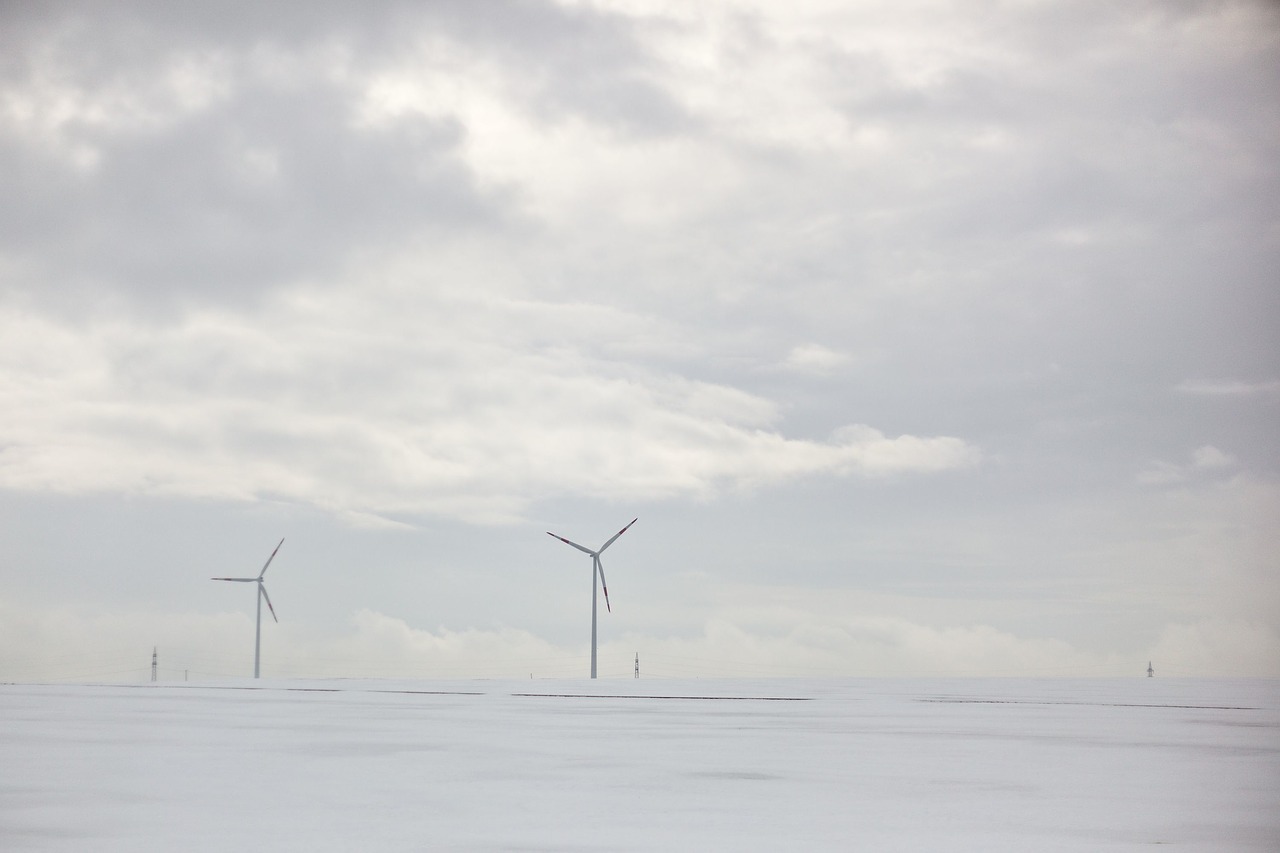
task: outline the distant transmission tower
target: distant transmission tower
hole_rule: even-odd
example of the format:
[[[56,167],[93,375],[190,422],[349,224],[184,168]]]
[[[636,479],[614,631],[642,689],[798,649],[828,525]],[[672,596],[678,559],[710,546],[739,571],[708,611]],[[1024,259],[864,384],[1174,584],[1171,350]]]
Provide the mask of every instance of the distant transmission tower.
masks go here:
[[[639,656],[637,651],[635,659],[634,678],[639,679],[640,673]]]
[[[1151,662],[1149,660],[1149,664],[1146,676],[1150,678],[1154,676],[1154,670]]]
[[[153,647],[153,654],[151,668],[151,682],[157,682],[157,647]]]

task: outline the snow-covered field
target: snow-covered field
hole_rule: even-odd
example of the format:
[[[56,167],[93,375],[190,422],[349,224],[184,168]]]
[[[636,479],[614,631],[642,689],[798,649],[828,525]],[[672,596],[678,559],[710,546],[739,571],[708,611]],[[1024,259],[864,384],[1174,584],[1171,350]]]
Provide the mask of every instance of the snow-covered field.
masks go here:
[[[1280,683],[1273,681],[1136,678],[1107,680],[919,680],[253,681],[128,686],[0,685],[0,850],[22,850],[1010,850],[1280,850]]]

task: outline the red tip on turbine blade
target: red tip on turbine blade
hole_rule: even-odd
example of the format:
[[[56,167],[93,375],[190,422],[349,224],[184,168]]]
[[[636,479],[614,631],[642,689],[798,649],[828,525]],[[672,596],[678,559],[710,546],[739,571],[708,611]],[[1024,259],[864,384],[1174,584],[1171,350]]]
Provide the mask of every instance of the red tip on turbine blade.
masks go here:
[[[283,543],[284,538],[282,538],[264,565],[258,577],[261,578],[265,575],[265,572],[273,560]]]
[[[258,587],[259,589],[259,593],[266,602],[270,611],[274,621],[278,623],[278,618],[275,613],[269,596],[266,592],[264,584],[259,583]]]
[[[602,587],[604,595],[606,602],[607,612],[611,612],[611,608],[610,604],[607,590],[607,586],[604,585],[602,579]]]

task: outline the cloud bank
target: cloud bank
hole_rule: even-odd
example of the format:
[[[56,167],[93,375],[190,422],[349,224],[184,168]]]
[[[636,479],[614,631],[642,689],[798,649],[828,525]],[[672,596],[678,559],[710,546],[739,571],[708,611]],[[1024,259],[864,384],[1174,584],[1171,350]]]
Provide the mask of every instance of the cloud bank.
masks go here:
[[[0,450],[0,555],[15,609],[74,605],[81,627],[143,643],[122,617],[144,594],[158,613],[207,612],[205,563],[237,565],[286,534],[298,562],[295,617],[317,632],[296,650],[381,637],[437,655],[471,642],[570,648],[561,558],[530,545],[548,525],[576,536],[646,518],[618,580],[635,608],[610,629],[681,658],[740,643],[773,660],[828,666],[824,642],[864,668],[934,658],[953,668],[1085,667],[1158,653],[1226,668],[1221,650],[1269,644],[1278,621],[1280,349],[1277,344],[1280,195],[1280,16],[1269,2],[1046,2],[979,9],[953,2],[672,3],[661,0],[375,3],[336,9],[238,2],[179,7],[132,0],[105,5],[70,1],[0,7]],[[751,583],[761,609],[799,582],[813,595],[761,621],[721,609],[709,590]],[[875,593],[902,599],[843,617],[821,603],[867,601]],[[402,621],[347,629],[359,610]],[[701,593],[673,601],[686,579]]]

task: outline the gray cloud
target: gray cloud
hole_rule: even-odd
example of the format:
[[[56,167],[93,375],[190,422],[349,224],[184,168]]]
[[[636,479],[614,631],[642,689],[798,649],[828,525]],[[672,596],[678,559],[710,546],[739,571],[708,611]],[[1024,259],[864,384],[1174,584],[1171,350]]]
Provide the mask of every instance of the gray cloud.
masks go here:
[[[16,369],[6,389],[17,406],[0,479],[8,488],[133,492],[244,499],[274,495],[326,507],[350,516],[431,513],[484,521],[513,517],[539,497],[567,493],[603,498],[655,499],[720,491],[820,473],[878,475],[943,470],[975,464],[978,451],[956,437],[887,436],[867,426],[844,427],[825,441],[791,440],[776,430],[777,410],[771,402],[731,388],[661,374],[565,348],[540,348],[523,329],[554,325],[560,308],[526,303],[496,305],[456,299],[399,301],[386,292],[370,306],[367,289],[355,300],[298,297],[250,326],[233,315],[207,315],[177,326],[106,325],[80,335],[57,329],[9,329],[6,361]],[[601,325],[578,341],[586,347],[617,332],[606,312],[578,312]],[[22,357],[43,351],[61,362],[19,372]],[[393,315],[432,317],[432,321],[394,324]]]
[[[515,601],[537,599],[542,556],[484,554],[496,521],[514,538],[541,517],[571,517],[609,529],[640,506],[669,553],[635,545],[655,586],[688,584],[690,606],[636,602],[652,621],[621,626],[656,643],[658,628],[724,657],[723,637],[787,635],[781,650],[835,643],[959,643],[1004,662],[1061,655],[1088,667],[1196,644],[1221,650],[1278,628],[1267,578],[1275,530],[1278,244],[1276,9],[1240,3],[1038,4],[979,14],[961,4],[698,8],[651,4],[449,3],[352,6],[48,4],[0,12],[0,175],[12,200],[0,220],[0,486],[33,514],[106,514],[97,497],[124,495],[182,515],[175,538],[216,522],[243,536],[250,517],[302,524],[339,554],[358,540],[385,566],[363,625],[406,631],[408,646],[482,626],[555,638],[562,612],[476,601],[453,573],[511,584]],[[756,622],[708,592],[737,583],[775,589],[803,575],[801,604]],[[814,596],[900,595],[848,623],[820,613]],[[314,553],[317,578],[341,575],[337,558]],[[454,610],[413,584],[448,586]],[[8,559],[38,563],[49,549],[30,545]],[[934,599],[969,621],[948,623]]]

